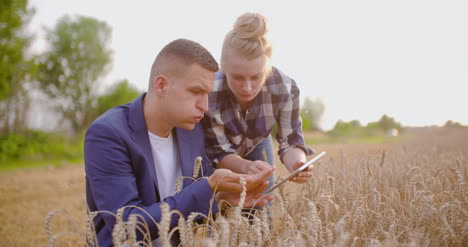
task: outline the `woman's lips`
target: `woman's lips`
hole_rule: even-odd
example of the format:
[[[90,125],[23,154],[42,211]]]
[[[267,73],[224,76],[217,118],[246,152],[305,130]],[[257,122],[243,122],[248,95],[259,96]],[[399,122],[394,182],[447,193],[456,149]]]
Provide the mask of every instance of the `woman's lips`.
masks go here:
[[[239,95],[243,98],[249,98],[252,96],[249,94],[241,94]]]

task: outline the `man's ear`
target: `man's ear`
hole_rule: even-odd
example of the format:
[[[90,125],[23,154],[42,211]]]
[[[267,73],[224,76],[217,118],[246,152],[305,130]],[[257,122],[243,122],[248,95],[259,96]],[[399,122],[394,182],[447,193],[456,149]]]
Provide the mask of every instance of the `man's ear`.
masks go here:
[[[168,78],[163,75],[159,75],[154,79],[153,84],[153,89],[156,94],[160,96],[164,95],[167,90],[168,86]]]

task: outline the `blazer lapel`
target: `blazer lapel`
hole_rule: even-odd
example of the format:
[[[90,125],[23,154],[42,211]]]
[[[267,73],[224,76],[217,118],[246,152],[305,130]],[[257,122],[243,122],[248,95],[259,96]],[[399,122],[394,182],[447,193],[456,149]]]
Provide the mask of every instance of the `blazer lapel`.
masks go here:
[[[181,162],[182,176],[187,177],[193,177],[193,171],[195,159],[195,155],[191,146],[190,136],[186,133],[187,131],[179,128],[175,128],[176,139],[177,141],[178,154],[180,162]],[[183,188],[191,184],[192,184],[193,180],[189,179],[184,179]]]
[[[133,139],[143,153],[147,161],[146,165],[147,165],[151,173],[152,179],[153,177],[153,182],[158,191],[159,191],[157,180],[157,176],[154,165],[154,161],[152,153],[151,145],[149,139],[148,132],[144,117],[143,110],[143,100],[146,94],[146,92],[139,97],[130,103],[129,112],[129,116],[128,123],[129,121],[129,126],[133,131],[131,134],[132,139]],[[159,193],[157,196],[159,197]]]

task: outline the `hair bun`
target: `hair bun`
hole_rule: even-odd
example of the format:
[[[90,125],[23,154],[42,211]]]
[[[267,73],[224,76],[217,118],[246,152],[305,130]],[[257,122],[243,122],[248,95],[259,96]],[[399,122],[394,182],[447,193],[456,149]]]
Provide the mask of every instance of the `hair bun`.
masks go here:
[[[252,13],[248,12],[238,17],[234,25],[233,30],[234,34],[241,39],[256,40],[263,38],[268,32],[268,25],[266,17],[258,13]]]

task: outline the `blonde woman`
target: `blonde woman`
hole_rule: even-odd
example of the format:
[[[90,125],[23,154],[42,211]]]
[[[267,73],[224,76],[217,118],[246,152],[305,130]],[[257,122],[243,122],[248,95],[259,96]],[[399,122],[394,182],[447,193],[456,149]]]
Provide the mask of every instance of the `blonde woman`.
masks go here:
[[[271,134],[276,122],[277,128],[276,140],[279,144],[279,156],[282,162],[291,173],[306,161],[306,156],[314,153],[311,149],[305,146],[302,131],[302,122],[299,112],[299,90],[295,81],[270,64],[272,53],[272,47],[266,37],[268,30],[267,18],[257,13],[245,13],[236,20],[232,30],[227,33],[223,44],[221,62],[221,70],[216,73],[214,90],[209,96],[209,109],[206,113],[202,123],[206,134],[207,156],[217,168],[226,168],[238,173],[255,174],[266,169],[270,169],[274,164],[274,158]],[[306,169],[291,181],[298,183],[305,183],[312,175],[311,169]],[[262,154],[262,150],[266,151],[267,161]],[[269,187],[274,183],[271,175]]]

